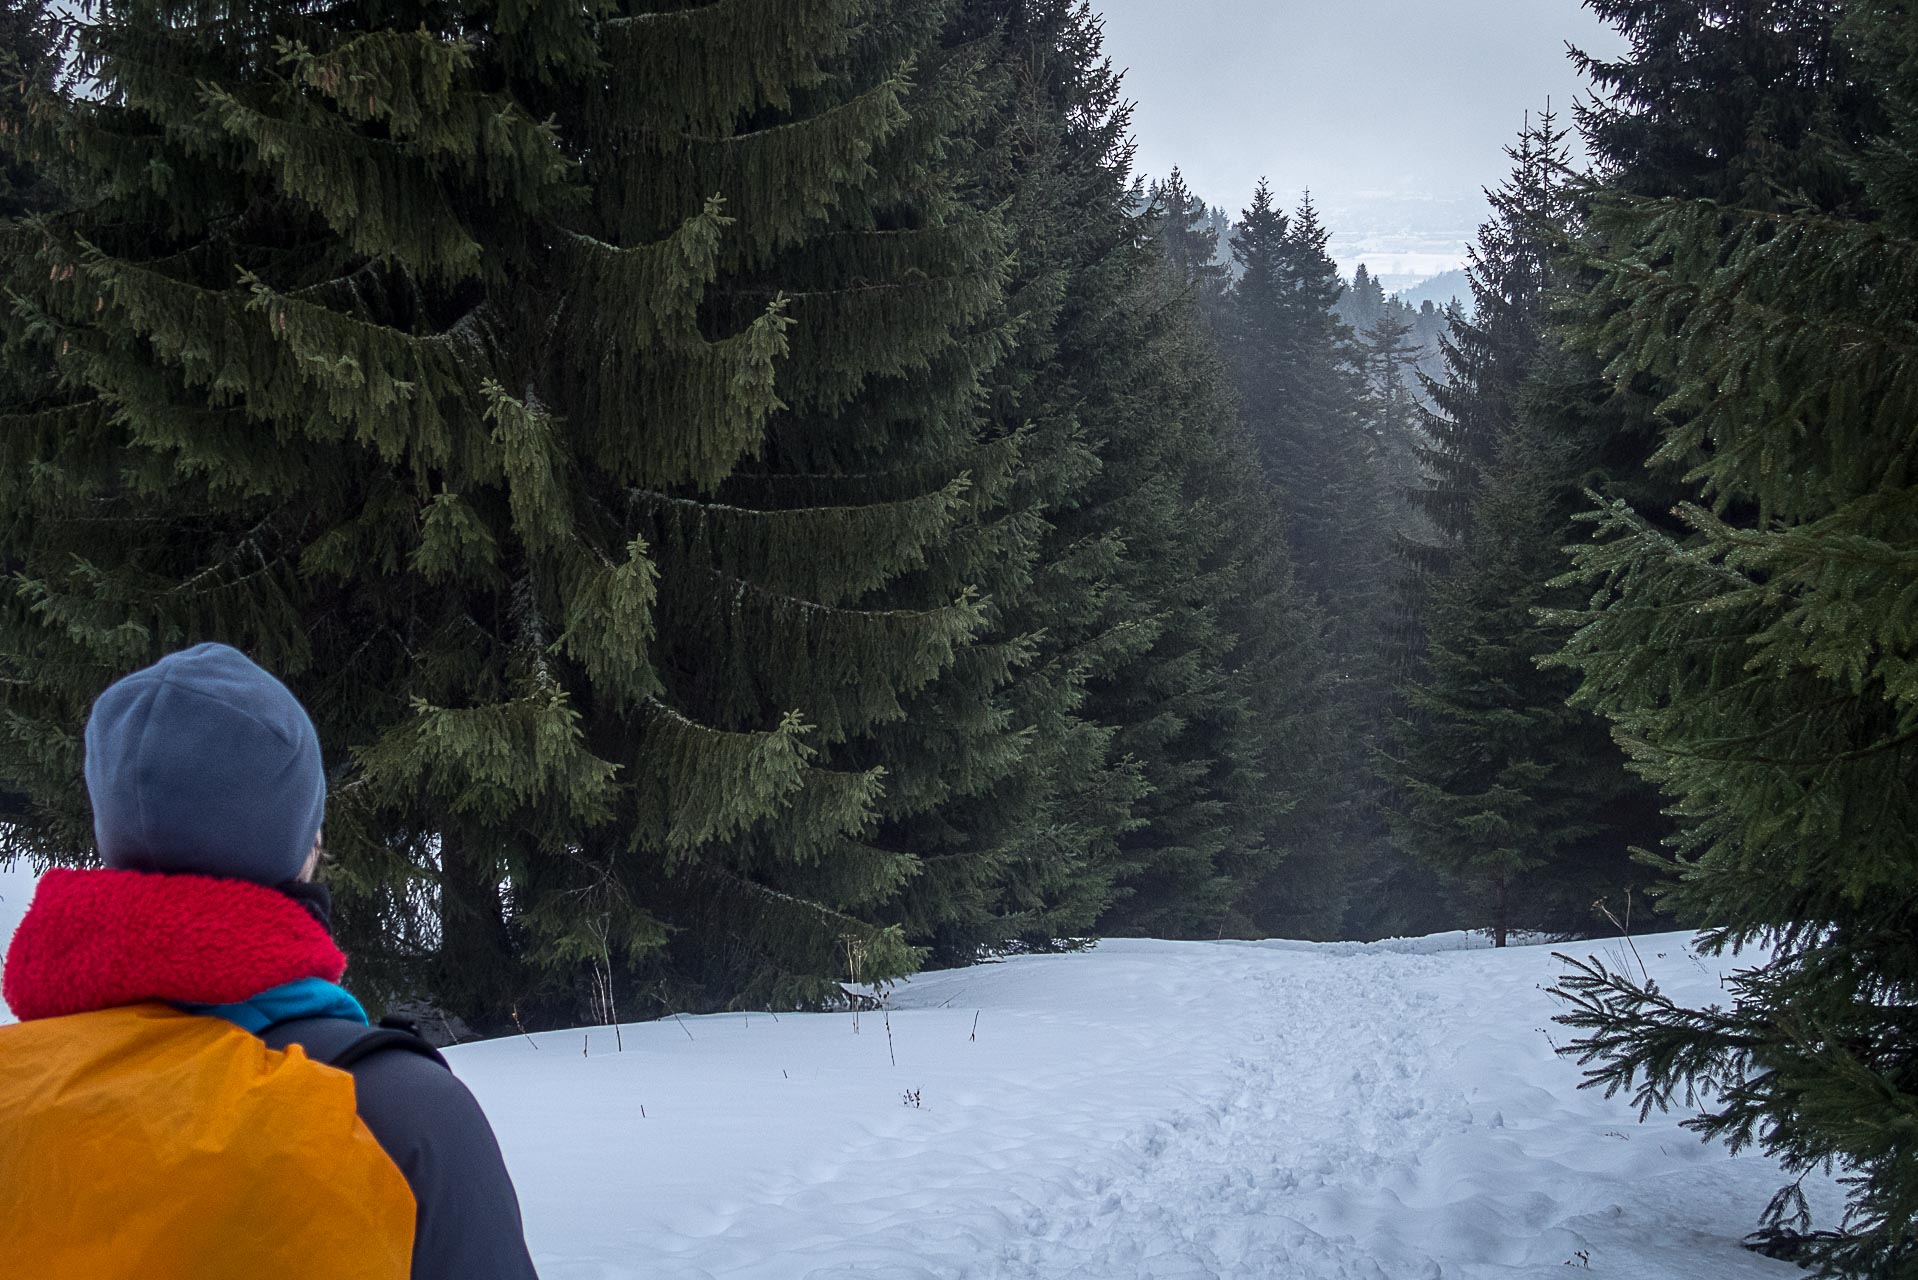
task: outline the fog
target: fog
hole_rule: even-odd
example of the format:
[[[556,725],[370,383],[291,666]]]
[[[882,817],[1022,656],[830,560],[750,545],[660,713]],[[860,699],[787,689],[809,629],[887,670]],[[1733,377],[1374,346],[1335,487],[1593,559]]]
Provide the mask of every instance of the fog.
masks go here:
[[[1484,211],[1479,189],[1500,182],[1509,165],[1501,149],[1515,136],[1527,112],[1550,102],[1564,113],[1587,88],[1565,51],[1568,41],[1592,52],[1613,53],[1623,42],[1575,0],[1094,0],[1105,21],[1107,51],[1126,74],[1126,96],[1134,102],[1139,168],[1157,177],[1179,164],[1193,189],[1236,214],[1262,175],[1290,202],[1309,187],[1341,236],[1341,260],[1399,255],[1400,277],[1434,274],[1455,262]]]

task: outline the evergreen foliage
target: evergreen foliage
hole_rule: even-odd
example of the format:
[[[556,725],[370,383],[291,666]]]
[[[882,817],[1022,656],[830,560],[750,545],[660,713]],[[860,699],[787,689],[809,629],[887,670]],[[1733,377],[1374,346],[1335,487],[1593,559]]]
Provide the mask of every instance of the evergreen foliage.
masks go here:
[[[1357,362],[1364,381],[1365,397],[1361,405],[1370,469],[1382,491],[1383,504],[1392,534],[1401,541],[1413,535],[1418,514],[1403,499],[1418,483],[1418,454],[1421,443],[1421,418],[1415,390],[1420,347],[1415,339],[1416,326],[1407,307],[1381,307],[1372,323],[1357,336]]]
[[[974,646],[1000,566],[1025,564],[1004,509],[1017,445],[979,430],[980,376],[1000,354],[1004,230],[960,199],[953,144],[981,108],[973,54],[939,48],[940,5],[726,1],[702,7],[458,12],[313,24],[298,6],[250,6],[242,39],[222,15],[113,3],[81,25],[80,54],[97,99],[32,95],[20,135],[92,175],[102,199],[12,232],[8,344],[56,371],[56,387],[8,407],[8,561],[5,785],[34,798],[34,821],[16,837],[44,857],[86,848],[76,742],[89,695],[114,675],[195,638],[231,639],[286,677],[318,713],[334,780],[329,835],[361,982],[426,986],[455,1010],[495,1016],[545,990],[565,1004],[575,974],[627,965],[680,984],[681,997],[818,998],[856,955],[866,980],[907,972],[917,956],[876,908],[924,867],[916,851],[879,842],[882,824],[924,812],[1018,746],[991,704],[1017,654]],[[916,697],[987,707],[963,731],[899,732]]]
[[[1095,691],[1096,705],[1124,728],[1119,746],[1139,761],[1151,788],[1134,827],[1120,839],[1120,898],[1102,919],[1105,932],[1205,938],[1262,928],[1266,903],[1291,903],[1302,891],[1299,833],[1326,802],[1324,697],[1325,667],[1317,608],[1294,581],[1280,523],[1258,478],[1257,463],[1231,409],[1229,381],[1202,326],[1199,299],[1173,269],[1149,263],[1140,271],[1128,311],[1133,318],[1121,391],[1123,444],[1112,452],[1111,479],[1127,491],[1132,556],[1125,581],[1150,610],[1151,645]]]
[[[1222,283],[1212,214],[1175,179],[1144,202],[1132,184],[1126,113],[1090,7],[1080,3],[972,4],[961,23],[991,22],[1004,32],[1011,90],[1000,101],[1024,104],[1007,126],[1006,190],[1021,243],[1012,296],[1022,324],[993,404],[1020,433],[1045,527],[1031,587],[1008,612],[1035,636],[1036,654],[1017,688],[1055,701],[1034,723],[1032,755],[1046,764],[1028,852],[1007,880],[997,934],[1035,943],[1098,930],[1210,937],[1246,925],[1240,898],[1277,863],[1289,817],[1301,807],[1295,773],[1312,748],[1299,728],[1300,693],[1318,679],[1310,609],[1301,610],[1272,514],[1257,503],[1222,371],[1202,331],[1200,312]],[[1175,239],[1191,248],[1185,272],[1161,265],[1162,250]]]
[[[1586,7],[1625,38],[1629,48],[1615,59],[1574,51],[1574,59],[1597,92],[1576,106],[1576,123],[1609,188],[1644,197],[1688,196],[1755,208],[1773,208],[1803,199],[1828,209],[1851,203],[1858,191],[1854,177],[1823,142],[1833,139],[1848,147],[1875,128],[1873,96],[1856,73],[1854,52],[1834,32],[1839,6],[1832,0],[1586,0]]]
[[[1541,352],[1554,254],[1569,233],[1573,215],[1566,131],[1548,109],[1534,122],[1529,115],[1516,143],[1506,149],[1513,166],[1507,181],[1486,193],[1492,214],[1468,251],[1467,278],[1473,301],[1471,312],[1456,310],[1441,345],[1446,375],[1426,384],[1431,406],[1421,417],[1425,444],[1418,450],[1422,479],[1409,498],[1428,524],[1431,540],[1410,549],[1415,565],[1436,569],[1445,564],[1447,549],[1470,536],[1473,502],[1480,490],[1481,472],[1494,461],[1502,440],[1513,432],[1519,398]]]
[[[1345,286],[1327,251],[1329,236],[1308,196],[1290,216],[1276,206],[1269,186],[1261,182],[1235,228],[1232,247],[1236,269],[1220,328],[1244,421],[1260,462],[1266,502],[1281,516],[1298,584],[1324,620],[1325,685],[1319,702],[1325,721],[1320,762],[1332,778],[1289,874],[1294,889],[1259,918],[1266,928],[1312,937],[1340,936],[1352,891],[1384,848],[1380,797],[1369,760],[1383,720],[1388,690],[1381,655],[1389,511],[1384,478],[1389,428],[1367,416],[1372,404],[1358,342],[1335,312]]]
[[[1657,862],[1670,878],[1664,899],[1684,922],[1705,926],[1706,949],[1760,947],[1757,962],[1733,980],[1727,1005],[1701,1010],[1676,1005],[1652,983],[1594,962],[1576,964],[1560,983],[1593,1085],[1630,1092],[1642,1107],[1698,1106],[1691,1126],[1736,1148],[1756,1143],[1798,1174],[1833,1162],[1851,1177],[1849,1214],[1836,1230],[1815,1232],[1795,1183],[1773,1200],[1760,1246],[1799,1257],[1826,1275],[1907,1276],[1918,1263],[1918,1144],[1911,1140],[1914,869],[1918,856],[1907,785],[1918,762],[1918,691],[1913,688],[1914,545],[1912,308],[1918,263],[1910,142],[1918,128],[1918,41],[1903,5],[1861,0],[1846,6],[1841,47],[1825,47],[1836,6],[1796,6],[1755,43],[1799,40],[1805,68],[1853,67],[1826,98],[1863,102],[1856,119],[1884,118],[1883,130],[1854,147],[1847,129],[1823,127],[1791,171],[1832,177],[1822,209],[1759,190],[1747,208],[1705,199],[1603,202],[1594,283],[1578,335],[1605,359],[1613,381],[1648,380],[1664,392],[1656,466],[1681,473],[1693,496],[1679,507],[1677,533],[1615,498],[1592,515],[1594,540],[1577,554],[1577,577],[1594,594],[1562,658],[1582,679],[1577,701],[1611,717],[1638,770],[1672,796],[1681,828]],[[1724,179],[1693,183],[1704,194],[1741,200],[1754,189],[1734,177],[1774,162],[1763,154]]]
[[[1041,946],[1090,933],[1113,892],[1116,844],[1147,789],[1137,763],[1115,749],[1118,726],[1099,720],[1089,708],[1089,686],[1146,642],[1134,636],[1138,606],[1113,588],[1126,548],[1115,522],[1085,514],[1104,469],[1105,444],[1094,405],[1109,371],[1110,309],[1122,305],[1123,265],[1142,231],[1130,206],[1128,121],[1115,73],[1100,53],[1098,24],[1084,5],[1063,0],[982,0],[959,9],[948,38],[988,49],[989,98],[997,105],[979,132],[976,204],[1004,209],[1014,232],[1015,262],[1005,295],[1006,353],[989,374],[985,402],[990,433],[1019,451],[1002,523],[1019,541],[1027,568],[994,586],[991,621],[981,645],[1018,656],[990,711],[1007,725],[1019,752],[974,787],[954,791],[908,837],[926,853],[928,874],[900,898],[902,917],[940,962],[962,962],[1008,942]],[[915,708],[914,719],[950,729],[978,716],[980,707],[962,704]],[[943,907],[924,887],[950,897]]]
[[[1509,153],[1512,174],[1490,197],[1493,211],[1469,257],[1474,313],[1458,316],[1443,348],[1451,377],[1432,384],[1421,455],[1424,484],[1412,493],[1431,540],[1407,542],[1408,571],[1400,585],[1418,634],[1400,688],[1403,708],[1393,727],[1388,771],[1398,791],[1392,819],[1399,846],[1463,888],[1474,925],[1483,922],[1502,946],[1513,927],[1581,932],[1601,923],[1594,902],[1624,918],[1638,881],[1627,851],[1662,834],[1655,798],[1629,775],[1600,718],[1565,705],[1575,686],[1563,672],[1538,667],[1563,641],[1539,613],[1578,602],[1566,587],[1549,585],[1562,572],[1590,473],[1588,434],[1574,430],[1542,399],[1570,361],[1548,329],[1548,301],[1565,276],[1564,249],[1576,222],[1564,132],[1549,110],[1527,122]]]
[[[1224,328],[1246,422],[1286,515],[1293,555],[1302,582],[1322,600],[1351,595],[1355,571],[1375,579],[1377,568],[1367,550],[1377,545],[1378,494],[1366,458],[1366,437],[1359,412],[1365,393],[1350,334],[1332,310],[1345,287],[1325,248],[1329,237],[1308,197],[1293,216],[1275,207],[1270,187],[1262,182],[1239,220],[1232,247],[1239,274],[1232,286],[1230,316]]]
[[[1401,367],[1406,385],[1416,398],[1424,397],[1424,378],[1444,375],[1439,342],[1448,329],[1448,313],[1427,301],[1415,307],[1396,296],[1388,297],[1378,277],[1372,275],[1363,262],[1357,267],[1352,283],[1344,290],[1333,309],[1340,320],[1362,339],[1384,323],[1407,330],[1412,359]]]
[[[15,84],[0,141],[90,197],[1,229],[7,247],[0,544],[0,792],[12,796],[7,852],[52,862],[89,856],[78,735],[92,694],[120,673],[201,638],[234,642],[286,679],[314,712],[328,756],[342,934],[368,996],[426,995],[484,1027],[639,1009],[827,1002],[920,964],[1124,927],[1201,934],[1244,925],[1247,893],[1271,874],[1314,778],[1318,614],[1298,597],[1276,516],[1259,491],[1189,284],[1223,293],[1215,242],[1176,283],[1160,264],[1163,228],[1129,175],[1128,117],[1090,9],[1064,0],[741,0],[356,12],[324,23],[295,3],[189,11],[161,0],[109,0],[76,25],[84,98],[44,78]],[[1213,215],[1195,199],[1179,225],[1202,239]]]
[[[1579,194],[1581,204],[1608,193],[1650,198],[1697,198],[1776,212],[1804,206],[1854,212],[1861,196],[1856,177],[1836,156],[1879,128],[1880,108],[1857,74],[1855,54],[1836,36],[1837,0],[1590,0],[1587,7],[1625,36],[1627,49],[1614,59],[1572,54],[1598,91],[1575,108],[1576,123],[1597,171],[1598,190]],[[1668,514],[1686,497],[1679,470],[1652,469],[1647,462],[1662,445],[1663,422],[1657,410],[1668,394],[1649,373],[1624,384],[1606,377],[1596,359],[1561,362],[1549,399],[1565,424],[1589,437],[1591,486],[1606,497],[1622,499],[1672,534],[1683,535],[1683,525]],[[1594,237],[1606,234],[1601,223],[1587,228]]]
[[[0,92],[13,100],[8,112],[23,112],[29,91],[43,97],[52,91],[59,77],[61,32],[45,0],[20,0],[0,14]],[[9,148],[0,148],[0,219],[15,218],[45,210],[53,205],[56,195],[32,152],[22,155]]]
[[[1190,190],[1176,165],[1167,179],[1150,187],[1150,203],[1158,216],[1162,245],[1176,277],[1185,280],[1198,296],[1203,316],[1215,323],[1233,272],[1222,256],[1218,219],[1207,203]]]
[[[1398,725],[1397,780],[1406,792],[1393,822],[1401,848],[1464,884],[1499,947],[1514,924],[1515,882],[1550,865],[1561,848],[1587,833],[1585,759],[1562,749],[1580,717],[1563,704],[1562,681],[1538,672],[1536,661],[1554,646],[1534,616],[1555,565],[1552,481],[1564,468],[1530,433],[1511,431],[1498,441],[1459,554],[1466,565],[1432,587],[1423,618],[1428,642],[1415,678],[1402,689],[1409,717]]]

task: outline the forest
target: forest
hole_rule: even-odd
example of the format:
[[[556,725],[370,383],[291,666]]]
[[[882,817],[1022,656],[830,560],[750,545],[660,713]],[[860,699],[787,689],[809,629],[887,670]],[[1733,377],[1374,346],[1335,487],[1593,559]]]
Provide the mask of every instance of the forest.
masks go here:
[[[716,1009],[821,1008],[914,972],[1112,937],[1366,939],[1460,928],[1572,938],[1682,926],[1761,958],[1714,1009],[1677,1006],[1643,975],[1570,960],[1559,990],[1593,1082],[1650,1108],[1698,1103],[1704,1134],[1857,1175],[1843,1230],[1811,1233],[1790,1187],[1771,1207],[1767,1244],[1837,1275],[1901,1276],[1918,1267],[1918,809],[1918,24],[1898,0],[1586,0],[1628,52],[1578,58],[1589,97],[1518,119],[1458,305],[1411,309],[1333,264],[1320,211],[1259,185],[1223,216],[1180,176],[1135,173],[1127,90],[1081,0],[110,1],[80,13],[29,0],[0,18],[0,860],[84,866],[92,857],[80,730],[100,688],[190,642],[229,641],[285,680],[311,710],[327,755],[329,880],[355,991],[373,1005],[420,1002],[488,1033]]]

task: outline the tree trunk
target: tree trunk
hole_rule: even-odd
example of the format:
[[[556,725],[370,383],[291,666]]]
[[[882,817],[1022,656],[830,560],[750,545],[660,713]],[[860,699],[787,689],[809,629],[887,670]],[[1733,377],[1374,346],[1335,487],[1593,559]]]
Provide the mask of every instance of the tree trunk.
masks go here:
[[[1495,878],[1495,888],[1493,934],[1495,948],[1504,948],[1507,944],[1507,879],[1502,875]]]
[[[443,832],[441,848],[440,905],[441,939],[437,996],[440,1004],[475,1026],[495,1031],[512,1003],[517,970],[500,898],[500,878],[497,863],[483,839],[474,840],[453,832]]]

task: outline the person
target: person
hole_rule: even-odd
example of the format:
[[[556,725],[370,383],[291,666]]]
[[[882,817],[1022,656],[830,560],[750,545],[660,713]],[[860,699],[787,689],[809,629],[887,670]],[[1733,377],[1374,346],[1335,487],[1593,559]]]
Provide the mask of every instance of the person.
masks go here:
[[[332,941],[329,894],[319,882],[326,786],[318,738],[306,712],[286,687],[234,648],[202,643],[121,679],[98,697],[85,728],[85,772],[101,868],[48,870],[14,936],[1,981],[19,1025],[0,1029],[0,1230],[8,1275],[59,1277],[339,1277],[438,1280],[529,1280],[534,1276],[514,1189],[493,1132],[476,1100],[428,1045],[404,1031],[372,1029],[359,1002],[338,984],[347,962]]]

